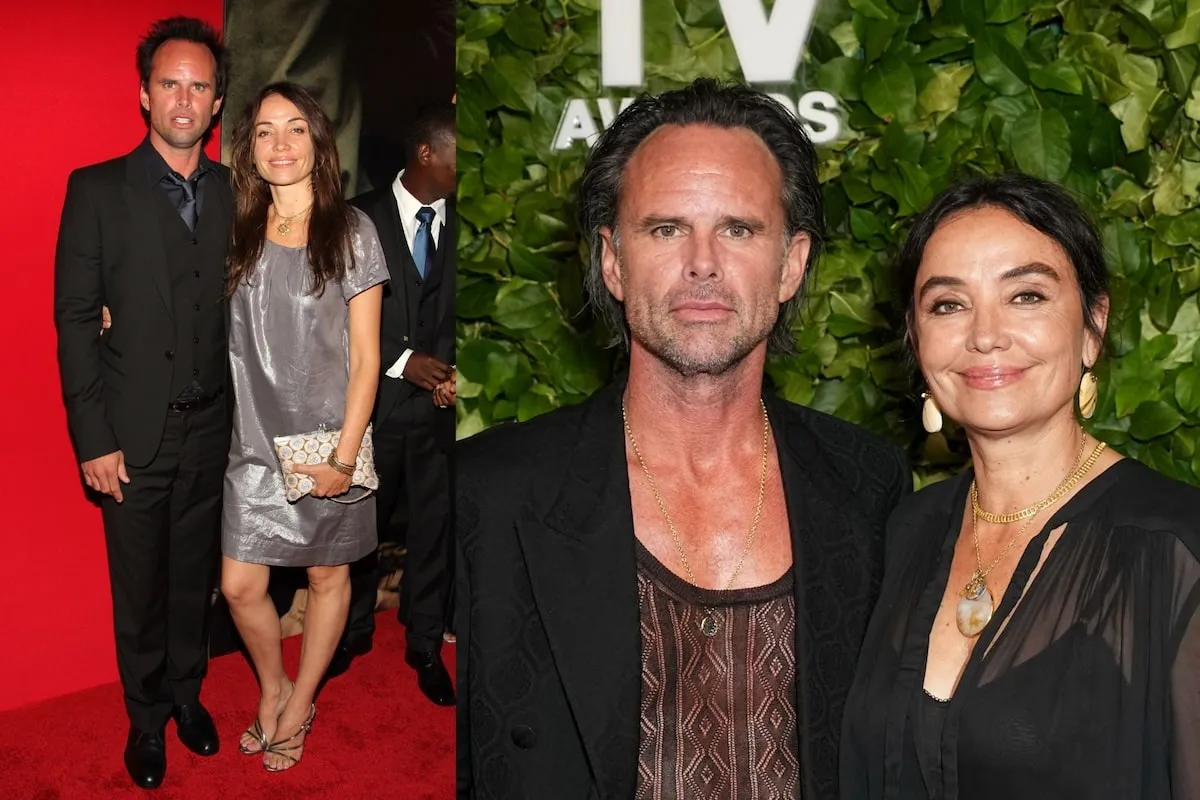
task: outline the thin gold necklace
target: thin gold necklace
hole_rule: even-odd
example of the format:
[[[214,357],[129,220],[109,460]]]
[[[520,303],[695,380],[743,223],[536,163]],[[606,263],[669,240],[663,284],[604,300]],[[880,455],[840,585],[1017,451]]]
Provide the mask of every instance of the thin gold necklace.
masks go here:
[[[674,544],[690,585],[696,586],[694,575],[674,522],[643,457],[628,420],[624,399],[622,405],[622,416],[625,430],[635,455],[667,524]],[[770,424],[765,404],[760,398],[763,420],[763,439],[759,486],[756,506],[745,546],[724,591],[731,589],[755,540],[763,509],[769,452]],[[707,637],[715,636],[720,626],[715,609],[702,603],[705,612],[698,624],[700,631]]]
[[[286,217],[280,214],[276,208],[275,212],[277,225],[276,230],[283,235],[290,233],[292,229],[290,223],[308,213],[311,209],[313,204],[311,202],[310,205],[296,214]]]
[[[976,565],[971,577],[960,594],[961,598],[956,609],[956,625],[963,635],[970,638],[978,635],[989,624],[994,612],[994,601],[986,582],[987,576],[1007,555],[1017,541],[1023,539],[1036,513],[1055,504],[1074,488],[1093,467],[1107,444],[1099,441],[1086,460],[1082,460],[1087,438],[1085,434],[1081,439],[1080,449],[1073,469],[1049,496],[1026,509],[1010,514],[998,515],[985,512],[978,503],[978,491],[976,481],[972,481],[970,488],[970,497],[972,509],[972,532]],[[987,567],[983,568],[977,521],[981,518],[1002,524],[1023,520],[1024,524]],[[1037,509],[1029,514],[1030,509]]]

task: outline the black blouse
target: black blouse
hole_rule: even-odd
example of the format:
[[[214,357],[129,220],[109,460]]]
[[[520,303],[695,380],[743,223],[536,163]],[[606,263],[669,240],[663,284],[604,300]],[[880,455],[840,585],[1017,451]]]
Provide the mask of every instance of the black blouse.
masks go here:
[[[841,758],[842,800],[927,797],[937,800],[1096,798],[1197,800],[1200,788],[1200,489],[1175,482],[1128,458],[1114,464],[1065,503],[1027,545],[992,622],[980,635],[952,698],[939,709],[921,699],[931,628],[947,582],[972,476],[970,471],[912,495],[889,520],[884,582],[845,711]],[[1051,531],[1067,525],[1034,581],[1027,587]]]

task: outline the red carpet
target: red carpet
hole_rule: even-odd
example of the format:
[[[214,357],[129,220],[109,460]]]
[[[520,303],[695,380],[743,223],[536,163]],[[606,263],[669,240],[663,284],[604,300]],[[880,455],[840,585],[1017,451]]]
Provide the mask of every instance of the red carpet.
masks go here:
[[[293,800],[297,798],[435,800],[453,797],[454,749],[454,709],[434,706],[417,690],[414,672],[403,663],[403,631],[392,612],[380,612],[372,652],[356,659],[348,672],[329,682],[319,695],[317,716],[300,764],[284,774],[267,774],[258,757],[241,756],[236,748],[239,734],[254,718],[258,689],[247,659],[236,653],[212,660],[201,698],[214,717],[221,736],[221,753],[206,759],[194,755],[180,744],[171,721],[166,732],[168,772],[161,788],[150,792],[133,787],[121,759],[128,727],[119,684],[105,685],[0,714],[0,795],[6,800],[95,800],[138,797],[166,800]],[[285,663],[293,677],[299,656],[299,636],[284,641]],[[445,646],[442,656],[452,670],[454,646]]]

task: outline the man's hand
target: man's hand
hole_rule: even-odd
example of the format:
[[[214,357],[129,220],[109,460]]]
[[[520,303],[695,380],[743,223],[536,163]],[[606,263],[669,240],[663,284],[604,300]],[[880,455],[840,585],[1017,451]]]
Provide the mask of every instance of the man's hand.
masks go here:
[[[456,371],[451,374],[449,379],[439,384],[433,391],[433,403],[440,408],[444,408],[455,404],[456,396]]]
[[[109,310],[107,306],[102,306],[102,322],[100,334],[103,336],[104,332],[111,327],[112,322]]]
[[[85,482],[92,489],[103,494],[111,495],[119,503],[123,502],[123,495],[121,491],[121,484],[129,484],[130,480],[126,470],[123,452],[119,450],[103,456],[83,462],[81,466]]]
[[[314,465],[295,464],[292,468],[294,472],[308,475],[313,478],[315,485],[310,494],[315,497],[335,497],[347,493],[351,487],[351,476],[345,474],[334,469],[327,463],[321,463]]]
[[[402,374],[403,378],[423,389],[433,391],[437,386],[450,378],[452,374],[452,367],[425,353],[413,351],[406,363]]]

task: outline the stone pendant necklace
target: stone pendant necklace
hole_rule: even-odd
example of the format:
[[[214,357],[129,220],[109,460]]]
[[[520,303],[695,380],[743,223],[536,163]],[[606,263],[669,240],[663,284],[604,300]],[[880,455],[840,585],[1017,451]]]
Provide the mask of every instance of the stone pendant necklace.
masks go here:
[[[994,599],[987,586],[986,577],[1005,555],[1017,540],[1023,539],[1032,518],[1024,523],[1018,532],[987,569],[983,569],[980,559],[977,528],[978,515],[973,508],[972,519],[972,532],[975,543],[976,559],[976,567],[970,579],[962,591],[956,609],[956,624],[961,634],[969,638],[975,637],[985,628],[992,618],[994,611]]]
[[[987,576],[1007,555],[1016,542],[1023,539],[1033,519],[1038,513],[1055,504],[1071,491],[1092,468],[1107,445],[1099,441],[1088,458],[1081,462],[1087,438],[1084,434],[1073,469],[1051,495],[1029,507],[1007,514],[994,514],[983,509],[979,504],[977,485],[973,480],[969,491],[972,510],[972,530],[976,567],[960,595],[956,610],[956,624],[961,634],[970,639],[979,635],[992,619],[994,612],[994,600],[986,581]],[[981,518],[996,525],[1024,521],[1016,535],[1012,537],[998,555],[987,567],[983,568],[977,522]]]
[[[648,484],[664,517],[686,574],[688,583],[695,587],[696,582],[676,527],[643,457],[628,420],[624,400],[622,406],[622,415],[625,431]],[[769,451],[770,425],[765,404],[760,398],[763,422],[763,436],[759,486],[756,507],[745,546],[724,591],[730,591],[754,542],[763,510]],[[703,606],[704,612],[697,624],[702,634],[707,637],[714,637],[720,629],[719,615],[713,607]]]

